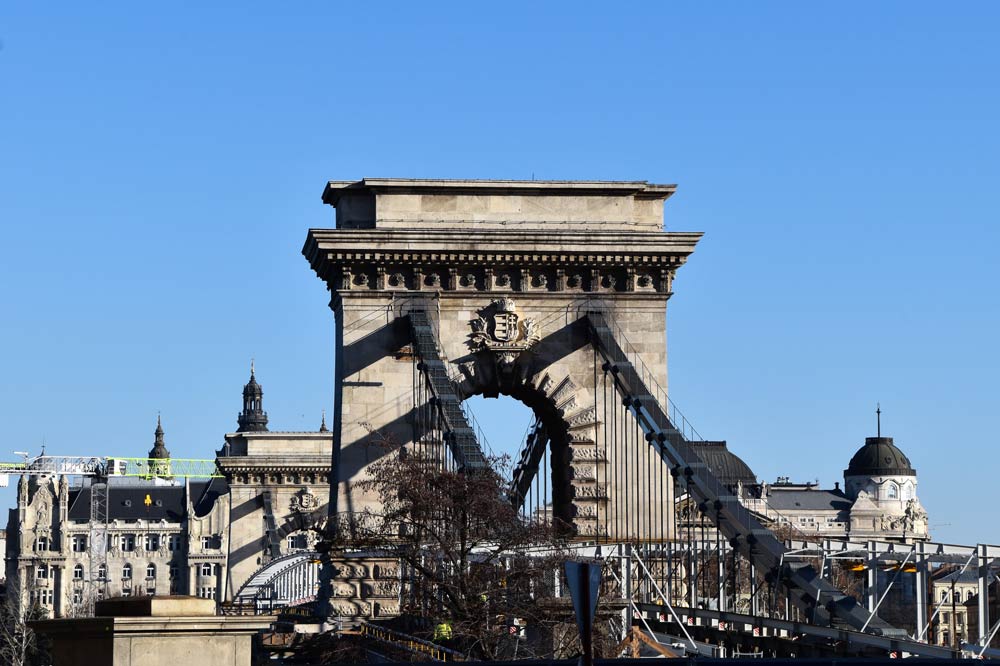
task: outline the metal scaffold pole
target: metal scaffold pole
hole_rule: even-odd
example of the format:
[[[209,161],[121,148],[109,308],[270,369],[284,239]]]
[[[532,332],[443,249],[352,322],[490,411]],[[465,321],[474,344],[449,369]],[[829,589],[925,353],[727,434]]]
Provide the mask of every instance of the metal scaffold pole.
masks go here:
[[[89,604],[104,598],[106,592],[107,578],[108,520],[109,497],[107,476],[100,475],[89,477],[91,499],[90,506],[90,519],[89,546],[91,555],[90,559]]]

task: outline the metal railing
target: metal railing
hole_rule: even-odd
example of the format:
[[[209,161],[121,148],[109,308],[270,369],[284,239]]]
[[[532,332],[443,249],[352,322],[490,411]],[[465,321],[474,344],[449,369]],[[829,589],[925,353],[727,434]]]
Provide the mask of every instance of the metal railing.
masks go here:
[[[465,657],[462,653],[414,636],[365,621],[359,621],[359,627],[362,635],[394,647],[400,649],[441,662],[454,661],[464,661]]]

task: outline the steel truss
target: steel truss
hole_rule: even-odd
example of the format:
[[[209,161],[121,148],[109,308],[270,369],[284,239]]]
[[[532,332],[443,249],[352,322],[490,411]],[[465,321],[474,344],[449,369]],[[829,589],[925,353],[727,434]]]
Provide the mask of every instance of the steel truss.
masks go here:
[[[590,327],[592,341],[604,359],[604,370],[610,373],[624,404],[642,429],[650,446],[671,468],[673,473],[698,502],[700,511],[711,518],[719,531],[758,568],[788,591],[793,602],[817,624],[829,625],[834,616],[857,629],[865,628],[873,633],[900,636],[906,635],[859,606],[855,600],[822,578],[812,566],[785,562],[786,548],[709,470],[694,451],[689,440],[674,425],[648,386],[656,386],[652,375],[635,353],[626,353],[621,344],[629,345],[623,334],[615,329],[601,310],[589,310],[585,315]]]
[[[624,413],[640,431],[640,437],[625,437],[625,448],[650,451],[664,462],[701,516],[701,540],[696,539],[689,519],[687,540],[643,544],[645,558],[652,556],[645,580],[628,572],[618,583],[630,589],[635,585],[657,590],[658,598],[640,603],[673,604],[683,598],[693,618],[704,612],[740,616],[735,610],[740,578],[750,583],[748,615],[762,622],[792,623],[824,631],[827,638],[847,632],[869,637],[848,641],[858,645],[907,645],[907,653],[942,656],[940,649],[920,642],[934,617],[927,618],[926,588],[919,585],[918,624],[925,628],[914,640],[876,615],[889,589],[878,595],[877,579],[871,573],[864,606],[826,579],[828,562],[860,555],[872,565],[896,557],[925,571],[928,563],[966,556],[965,567],[975,562],[981,571],[981,618],[988,613],[986,588],[991,580],[992,552],[939,545],[914,546],[907,560],[907,547],[888,543],[843,544],[830,541],[825,548],[806,542],[784,544],[713,475],[691,446],[701,438],[677,411],[623,335],[598,307],[588,306],[581,312],[607,384],[619,395]],[[415,303],[408,313],[414,341],[415,365],[415,443],[430,439],[449,452],[454,469],[476,469],[487,464],[446,370],[426,304]],[[512,502],[523,507],[548,444],[543,428],[531,428],[509,489]],[[980,640],[987,641],[991,626],[981,621]],[[716,533],[714,546],[706,537],[706,526]],[[698,608],[714,597],[715,608]],[[622,433],[631,427],[621,423]]]

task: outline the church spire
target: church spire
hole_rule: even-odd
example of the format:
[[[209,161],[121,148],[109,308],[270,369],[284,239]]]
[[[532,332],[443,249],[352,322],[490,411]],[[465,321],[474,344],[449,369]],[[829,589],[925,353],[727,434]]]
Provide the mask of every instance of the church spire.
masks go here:
[[[325,408],[322,412],[321,426],[320,427],[319,432],[324,432],[324,433],[329,431],[325,421]]]
[[[165,446],[164,433],[161,422],[161,418],[158,413],[157,420],[157,426],[155,432],[154,444],[148,455],[149,459],[170,459],[170,453]]]
[[[253,431],[262,432],[267,432],[267,415],[262,406],[263,392],[261,385],[257,382],[255,376],[254,361],[251,359],[251,374],[249,382],[243,388],[243,409],[238,418],[238,432],[249,432]]]

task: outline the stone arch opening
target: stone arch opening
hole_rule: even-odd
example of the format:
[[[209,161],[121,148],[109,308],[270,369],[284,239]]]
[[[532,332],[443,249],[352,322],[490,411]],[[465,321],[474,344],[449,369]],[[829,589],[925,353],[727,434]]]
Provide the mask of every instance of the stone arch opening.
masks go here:
[[[592,398],[581,388],[586,385],[582,377],[574,380],[567,369],[548,363],[532,353],[522,354],[513,364],[498,363],[496,356],[489,352],[479,352],[459,360],[463,376],[456,380],[456,392],[463,401],[475,396],[494,398],[505,396],[527,407],[544,428],[547,438],[548,465],[539,467],[538,473],[547,475],[552,518],[568,526],[572,526],[580,511],[574,500],[582,499],[573,485],[580,472],[573,464],[580,454],[574,455],[574,444],[592,444],[594,439],[593,430],[597,424]]]

